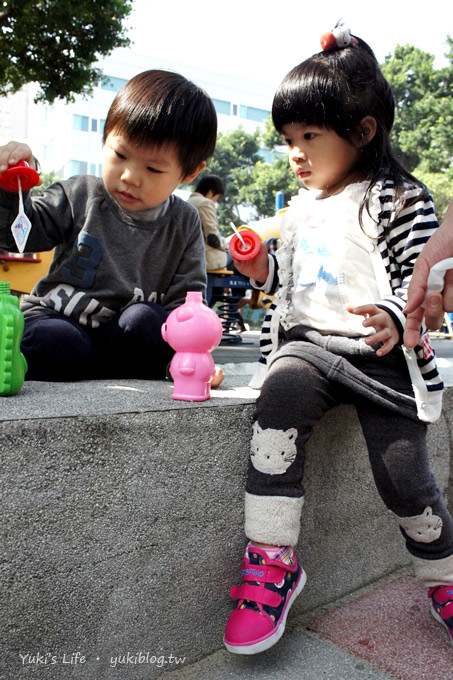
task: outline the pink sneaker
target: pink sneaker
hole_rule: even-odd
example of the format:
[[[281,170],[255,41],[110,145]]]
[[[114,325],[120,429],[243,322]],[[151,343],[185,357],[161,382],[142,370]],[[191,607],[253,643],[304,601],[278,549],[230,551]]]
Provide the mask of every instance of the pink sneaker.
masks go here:
[[[429,589],[428,595],[431,599],[431,612],[434,618],[445,627],[449,634],[450,640],[453,644],[453,585],[449,586],[439,586]]]
[[[284,633],[288,611],[296,597],[302,590],[306,581],[306,574],[297,561],[297,556],[293,553],[292,564],[287,564],[280,559],[270,559],[264,550],[249,544],[244,557],[242,575],[243,581],[240,586],[233,586],[230,591],[231,597],[239,602],[229,617],[225,631],[224,644],[229,651],[237,654],[250,655],[264,651],[276,644]]]

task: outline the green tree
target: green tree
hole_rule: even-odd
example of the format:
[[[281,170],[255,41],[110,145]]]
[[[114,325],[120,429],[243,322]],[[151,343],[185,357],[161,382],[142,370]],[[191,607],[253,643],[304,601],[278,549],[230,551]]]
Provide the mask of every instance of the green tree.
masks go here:
[[[273,150],[280,146],[284,146],[284,142],[282,136],[275,128],[271,116],[266,120],[264,129],[261,134],[261,138],[264,146],[268,149]]]
[[[132,10],[132,0],[46,0],[3,0],[0,6],[0,95],[15,93],[26,83],[35,82],[41,86],[35,101],[46,101],[50,103],[59,98],[71,101],[76,94],[88,94],[102,77],[101,70],[92,66],[99,57],[109,55],[114,48],[127,46],[130,40],[124,36],[123,22]]]
[[[382,66],[383,73],[392,87],[396,101],[396,110],[394,126],[392,132],[392,143],[397,155],[405,167],[416,176],[427,184],[433,195],[439,217],[441,218],[448,203],[448,195],[453,198],[453,177],[450,168],[453,155],[453,137],[451,133],[453,126],[453,39],[447,35],[448,51],[446,55],[449,63],[446,67],[434,69],[434,56],[410,45],[397,46],[393,55],[388,56]]]
[[[449,170],[445,172],[433,172],[425,171],[421,168],[416,170],[416,177],[428,187],[435,203],[436,213],[439,220],[441,222],[449,205],[453,198],[453,170]]]
[[[34,187],[30,190],[31,195],[41,195],[45,189],[54,183],[59,181],[62,179],[53,172],[48,173],[40,173],[41,184]]]
[[[205,172],[218,174],[225,181],[226,193],[218,208],[219,222],[225,235],[232,233],[231,222],[238,226],[243,223],[243,209],[247,208],[249,215],[248,221],[274,215],[275,196],[278,191],[284,191],[285,202],[298,190],[298,183],[289,167],[286,154],[279,151],[280,136],[273,127],[271,119],[269,119],[263,132],[246,133],[243,128],[219,134],[214,156]]]
[[[284,197],[284,206],[288,201],[300,189],[300,184],[290,168],[286,155],[283,157],[277,157],[271,162],[266,162],[259,160],[252,169],[250,175],[250,183],[242,186],[239,192],[239,200],[250,208],[254,208],[258,219],[273,215],[275,210],[275,197],[278,192],[283,191]]]
[[[237,225],[241,224],[240,211],[240,202],[239,193],[243,183],[249,183],[251,170],[259,158],[258,153],[260,148],[258,131],[252,134],[247,133],[240,126],[238,129],[218,134],[215,154],[204,174],[208,172],[219,175],[224,181],[226,190],[224,198],[219,202],[218,209],[219,222],[225,234],[233,233],[229,223],[233,222]]]
[[[434,56],[410,45],[397,46],[393,56],[388,56],[382,66],[383,73],[392,87],[396,101],[396,112],[392,138],[395,147],[408,169],[413,170],[423,162],[427,163],[431,170],[438,171],[449,167],[453,153],[453,139],[451,133],[451,124],[453,120],[453,103],[452,96],[453,74],[453,40],[447,36],[449,65],[440,69],[434,69]]]
[[[250,208],[254,208],[257,218],[269,217],[275,213],[275,197],[278,192],[282,191],[284,195],[284,206],[292,196],[297,193],[300,185],[289,165],[286,150],[284,150],[282,137],[275,129],[270,116],[260,137],[262,144],[261,157],[252,168],[250,174],[250,182],[241,186],[238,199]]]

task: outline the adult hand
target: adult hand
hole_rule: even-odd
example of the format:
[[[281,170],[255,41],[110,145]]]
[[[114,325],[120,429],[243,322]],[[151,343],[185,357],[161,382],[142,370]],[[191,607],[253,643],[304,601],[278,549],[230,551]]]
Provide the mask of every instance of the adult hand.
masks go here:
[[[407,316],[404,334],[404,343],[409,348],[413,348],[420,339],[420,327],[424,316],[427,328],[434,330],[439,328],[442,324],[444,312],[453,312],[453,270],[448,270],[445,275],[443,292],[428,295],[425,302],[428,277],[431,269],[437,262],[453,256],[453,200],[448,209],[442,224],[436,232],[429,240],[416,260],[414,270],[408,290],[408,300],[404,312]]]

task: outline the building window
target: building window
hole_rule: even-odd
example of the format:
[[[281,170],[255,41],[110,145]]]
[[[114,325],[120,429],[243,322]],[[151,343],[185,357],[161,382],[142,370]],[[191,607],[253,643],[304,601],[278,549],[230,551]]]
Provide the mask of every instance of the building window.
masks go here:
[[[89,120],[88,116],[82,116],[77,114],[73,114],[73,129],[81,131],[88,132],[88,126]]]
[[[96,175],[96,164],[90,164],[90,174],[92,175]]]
[[[98,123],[97,119],[91,119],[91,131],[93,132],[97,132],[98,127]]]
[[[233,104],[232,109],[232,114],[233,116],[237,116],[238,114],[238,108],[237,104]]]
[[[82,161],[72,160],[70,162],[70,175],[72,176],[74,175],[87,174],[88,169],[88,165],[86,161]]]
[[[241,105],[240,108],[240,117],[243,118],[259,122],[264,122],[270,115],[270,111],[265,110],[257,108]]]
[[[124,84],[126,84],[127,80],[111,76],[107,76],[105,81],[103,80],[101,84],[102,89],[111,91],[118,92]]]
[[[226,115],[230,115],[230,102],[222,100],[214,99],[212,99],[215,109],[217,113]]]

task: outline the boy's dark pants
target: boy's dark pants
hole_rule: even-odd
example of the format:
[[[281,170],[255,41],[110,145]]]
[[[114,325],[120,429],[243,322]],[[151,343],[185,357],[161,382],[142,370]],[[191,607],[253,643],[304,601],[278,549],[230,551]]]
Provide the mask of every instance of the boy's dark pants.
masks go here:
[[[95,329],[81,325],[60,314],[51,312],[26,318],[21,349],[28,363],[27,380],[48,381],[71,381],[85,379],[116,378],[132,378],[155,379],[165,377],[168,364],[173,356],[173,351],[161,336],[161,327],[169,314],[159,305],[145,302],[132,304],[107,323]]]

